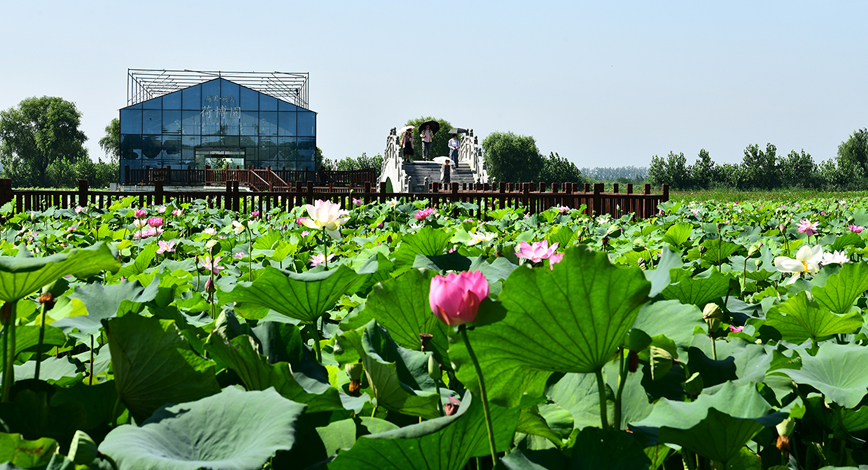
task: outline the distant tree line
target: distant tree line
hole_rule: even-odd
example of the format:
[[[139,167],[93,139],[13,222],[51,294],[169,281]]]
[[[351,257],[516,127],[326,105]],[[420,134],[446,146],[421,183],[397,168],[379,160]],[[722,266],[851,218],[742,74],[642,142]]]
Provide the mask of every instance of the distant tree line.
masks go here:
[[[15,187],[76,187],[78,179],[87,179],[92,187],[105,187],[118,180],[119,137],[119,127],[115,118],[106,128],[106,137],[100,140],[100,145],[107,154],[108,161],[92,161],[83,145],[88,137],[79,129],[81,114],[74,104],[58,97],[43,96],[28,98],[20,102],[18,106],[0,112],[0,177],[11,179]]]
[[[647,178],[648,171],[648,167],[624,166],[622,167],[600,167],[590,168],[584,167],[580,169],[583,175],[589,179],[597,181],[604,181],[627,182],[638,183],[643,181]]]
[[[382,167],[383,157],[379,154],[369,158],[364,151],[360,157],[346,157],[340,160],[331,160],[326,158],[322,159],[321,163],[318,167],[328,170],[339,171],[349,171],[367,169],[373,169],[379,172]]]
[[[809,153],[792,151],[785,156],[778,155],[776,147],[769,142],[764,149],[758,145],[749,145],[745,148],[742,162],[716,164],[705,149],[701,149],[693,165],[688,165],[684,154],[671,152],[665,157],[653,156],[648,171],[647,182],[653,185],[668,183],[672,189],[699,189],[732,188],[742,190],[800,189],[849,190],[865,189],[868,185],[868,129],[861,129],[853,133],[850,138],[839,146],[837,158],[815,163]]]
[[[562,183],[567,182],[584,183],[584,178],[581,171],[575,164],[555,152],[551,152],[547,156],[540,153],[533,137],[517,135],[511,132],[494,132],[486,137],[482,144],[487,171],[493,182],[531,182]]]

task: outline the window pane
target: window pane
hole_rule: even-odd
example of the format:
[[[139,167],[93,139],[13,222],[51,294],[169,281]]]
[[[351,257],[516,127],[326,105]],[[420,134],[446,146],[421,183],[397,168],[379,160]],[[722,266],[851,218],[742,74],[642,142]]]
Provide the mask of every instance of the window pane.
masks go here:
[[[240,134],[241,120],[241,114],[240,107],[236,106],[226,107],[225,106],[220,109],[222,129],[221,130],[222,134],[236,136]]]
[[[198,110],[185,110],[182,112],[183,120],[182,129],[184,135],[199,135],[201,132],[201,118],[202,112]]]
[[[201,113],[202,129],[202,135],[220,135],[220,111],[214,108],[218,105],[214,105],[213,101],[210,103],[203,104],[203,109]]]
[[[202,90],[202,104],[204,109],[210,105],[211,109],[213,109],[219,104],[220,96],[220,79],[216,79],[211,81],[201,84]]]
[[[164,110],[163,113],[163,134],[181,134],[181,129],[182,111]]]
[[[279,124],[278,135],[285,136],[296,136],[296,112],[279,112]]]
[[[144,135],[143,138],[143,154],[146,159],[152,160],[159,156],[162,150],[162,144],[160,135]],[[153,166],[153,163],[148,163],[149,165]]]
[[[249,161],[254,161],[254,162],[258,160],[258,149],[259,141],[258,137],[244,136],[240,138],[240,147],[245,148],[246,152],[246,159]]]
[[[241,111],[240,126],[241,126],[240,133],[242,135],[258,135],[258,112],[254,111]]]
[[[121,166],[125,165],[127,160],[139,160],[142,156],[142,134],[135,134],[131,135],[121,134]]]
[[[201,85],[196,85],[189,88],[182,90],[183,96],[183,109],[188,110],[196,110],[200,111],[202,109],[201,96]]]
[[[182,95],[181,91],[177,91],[164,96],[163,97],[163,110],[168,109],[177,110],[182,109]]]
[[[316,113],[308,111],[298,112],[297,136],[316,136]]]
[[[270,96],[264,94],[260,94],[260,111],[277,111],[277,100]]]
[[[281,100],[279,100],[279,111],[297,111],[300,109],[299,108],[292,104]]]
[[[239,85],[225,80],[221,80],[221,104],[227,108],[235,108],[240,106]]]
[[[183,136],[182,139],[181,160],[181,164],[184,168],[191,167],[195,167],[195,156],[194,149],[200,145],[200,136]]]
[[[161,109],[162,107],[162,97],[158,97],[143,102],[142,104],[144,109]]]
[[[272,136],[277,135],[278,117],[276,112],[268,112],[260,111],[260,123],[259,134],[262,136]]]
[[[277,154],[278,150],[277,142],[275,137],[260,137],[259,142],[259,151],[258,160],[271,160],[275,158]]]
[[[259,108],[259,93],[245,87],[240,87],[240,92],[241,106],[242,110],[247,111],[257,111]]]
[[[141,134],[142,130],[142,111],[135,109],[122,109],[120,112],[121,133],[126,134]]]
[[[148,134],[162,134],[162,127],[161,110],[146,110],[143,111],[143,133]]]

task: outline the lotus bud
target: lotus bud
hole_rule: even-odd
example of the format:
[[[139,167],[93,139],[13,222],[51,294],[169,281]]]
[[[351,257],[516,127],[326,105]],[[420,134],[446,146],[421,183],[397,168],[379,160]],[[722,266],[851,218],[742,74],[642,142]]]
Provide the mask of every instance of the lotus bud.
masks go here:
[[[756,268],[759,269],[762,263],[762,260],[760,259],[758,259],[754,261]]]
[[[637,238],[632,243],[634,252],[635,251],[643,251],[647,248],[646,247],[645,241],[641,238]]]
[[[440,381],[442,374],[438,361],[437,363],[432,353],[429,357],[428,364],[428,373],[431,378],[436,381]]]
[[[694,372],[688,380],[681,384],[687,395],[691,397],[696,397],[703,391],[704,385],[702,378],[698,372]]]
[[[214,239],[210,240],[206,243],[205,248],[210,252],[211,249],[217,244],[217,240],[212,240]]]
[[[204,288],[206,292],[214,292],[215,290],[213,279],[210,277],[207,278]]]
[[[700,254],[704,254],[707,250],[707,248],[706,247],[701,245],[701,246],[698,247],[698,250]]]
[[[360,380],[362,374],[364,370],[363,363],[349,363],[345,365],[345,371],[351,380]]]
[[[703,310],[703,319],[707,321],[707,320],[712,319],[719,319],[723,317],[723,312],[717,304],[713,303],[707,303]]]
[[[98,455],[98,451],[96,443],[91,438],[89,435],[82,431],[78,430],[75,433],[71,443],[68,457],[77,465],[90,465]]]
[[[750,258],[757,254],[759,250],[759,247],[756,245],[751,245],[748,251],[748,253],[747,257]]]
[[[457,411],[460,404],[460,401],[452,397],[449,397],[449,403],[444,404],[444,409],[446,416],[454,415]]]

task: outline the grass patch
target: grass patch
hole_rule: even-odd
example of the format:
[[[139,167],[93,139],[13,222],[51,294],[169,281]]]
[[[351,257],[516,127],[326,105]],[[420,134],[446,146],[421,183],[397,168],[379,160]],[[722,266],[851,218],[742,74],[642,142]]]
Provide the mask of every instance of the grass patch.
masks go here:
[[[820,198],[839,200],[868,197],[868,191],[826,191],[805,189],[793,190],[753,191],[745,191],[716,189],[714,190],[679,191],[670,191],[670,200],[682,202],[696,201],[701,202],[712,200],[726,203],[748,201],[767,201],[785,203],[792,203],[802,200]]]

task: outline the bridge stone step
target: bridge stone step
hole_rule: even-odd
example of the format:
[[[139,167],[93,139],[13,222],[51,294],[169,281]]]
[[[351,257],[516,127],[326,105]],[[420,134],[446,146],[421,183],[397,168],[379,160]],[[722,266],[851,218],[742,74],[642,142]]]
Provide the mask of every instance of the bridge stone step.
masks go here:
[[[440,181],[440,164],[434,162],[420,161],[404,162],[403,169],[405,174],[411,176],[411,192],[423,192],[427,191],[427,186],[425,183],[426,176],[428,183]],[[457,168],[452,170],[451,177],[451,182],[461,183],[474,183],[474,178],[473,173],[468,164],[464,163],[460,163]]]

